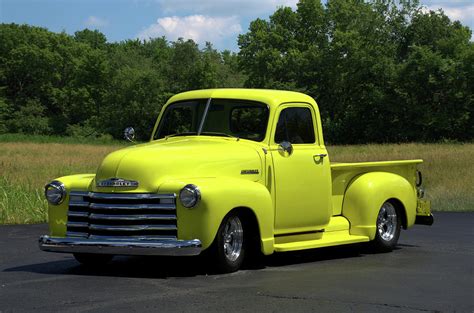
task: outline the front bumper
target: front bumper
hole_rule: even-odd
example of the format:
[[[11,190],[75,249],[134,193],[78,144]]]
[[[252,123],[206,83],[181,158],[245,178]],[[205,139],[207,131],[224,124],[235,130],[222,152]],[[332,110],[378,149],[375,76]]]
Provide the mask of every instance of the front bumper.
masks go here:
[[[99,254],[122,255],[146,255],[169,256],[191,256],[200,254],[202,249],[200,240],[196,239],[192,240],[132,240],[114,239],[93,239],[66,237],[52,237],[45,235],[39,238],[39,248],[44,251],[66,253],[86,253]]]

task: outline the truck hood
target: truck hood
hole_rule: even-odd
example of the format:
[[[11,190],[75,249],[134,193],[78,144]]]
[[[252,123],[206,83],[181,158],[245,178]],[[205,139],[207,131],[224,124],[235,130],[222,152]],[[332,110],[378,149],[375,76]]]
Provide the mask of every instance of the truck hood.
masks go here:
[[[161,184],[168,180],[183,180],[183,182],[192,182],[187,180],[194,178],[231,177],[255,181],[261,180],[263,166],[262,159],[259,153],[259,149],[256,144],[227,138],[201,137],[172,138],[134,146],[110,153],[103,161],[98,170],[93,185],[93,190],[108,192],[112,191],[121,192],[129,191],[138,192],[156,192]],[[112,178],[119,178],[139,182],[139,187],[97,187],[95,183]]]

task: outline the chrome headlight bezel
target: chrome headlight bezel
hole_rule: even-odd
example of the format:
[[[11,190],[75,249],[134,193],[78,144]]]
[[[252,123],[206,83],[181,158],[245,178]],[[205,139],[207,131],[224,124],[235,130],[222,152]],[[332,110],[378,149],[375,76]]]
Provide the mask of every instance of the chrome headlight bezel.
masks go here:
[[[58,205],[62,203],[66,197],[67,192],[65,187],[63,183],[59,181],[51,181],[53,182],[47,184],[44,191],[45,197],[50,204],[54,205]]]
[[[201,197],[201,193],[199,189],[196,185],[192,184],[188,184],[182,188],[179,194],[179,199],[182,205],[185,207],[190,209],[196,207],[200,201]]]

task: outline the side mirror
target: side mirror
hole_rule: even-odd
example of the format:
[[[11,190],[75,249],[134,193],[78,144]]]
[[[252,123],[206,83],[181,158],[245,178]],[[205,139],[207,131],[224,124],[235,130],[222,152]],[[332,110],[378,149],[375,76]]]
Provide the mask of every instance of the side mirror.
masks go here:
[[[286,141],[282,141],[279,145],[279,151],[286,155],[286,156],[290,156],[292,154],[293,150],[292,144],[290,142]]]
[[[126,127],[124,131],[124,138],[129,141],[132,142],[134,142],[135,135],[135,131],[133,127]]]

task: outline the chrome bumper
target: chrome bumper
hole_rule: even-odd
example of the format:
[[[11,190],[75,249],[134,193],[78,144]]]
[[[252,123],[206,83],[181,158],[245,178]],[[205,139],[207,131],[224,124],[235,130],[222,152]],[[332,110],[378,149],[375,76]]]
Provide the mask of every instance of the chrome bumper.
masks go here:
[[[41,250],[50,252],[73,253],[111,254],[112,255],[150,255],[173,256],[190,256],[200,254],[201,250],[201,244],[200,240],[144,240],[98,239],[93,239],[66,237],[52,237],[45,235],[39,238],[39,246]]]

